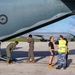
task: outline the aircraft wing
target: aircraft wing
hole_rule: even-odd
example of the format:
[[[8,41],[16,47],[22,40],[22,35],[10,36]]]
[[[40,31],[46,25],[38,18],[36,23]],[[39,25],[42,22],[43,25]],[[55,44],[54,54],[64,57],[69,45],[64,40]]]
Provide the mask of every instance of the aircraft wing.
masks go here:
[[[33,35],[39,37],[43,37],[43,35]]]

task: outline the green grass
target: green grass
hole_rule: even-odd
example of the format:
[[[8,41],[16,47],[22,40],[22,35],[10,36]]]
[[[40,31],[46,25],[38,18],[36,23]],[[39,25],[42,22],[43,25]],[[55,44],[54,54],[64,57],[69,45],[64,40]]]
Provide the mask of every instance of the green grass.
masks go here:
[[[25,38],[14,38],[7,41],[10,42],[17,41],[22,42],[27,42],[27,39]],[[40,42],[40,40],[33,40],[36,42]]]
[[[8,42],[12,42],[16,41],[23,42],[27,42],[27,39],[25,38],[14,38],[9,40],[8,41]],[[36,42],[40,42],[40,40],[33,40]],[[72,39],[68,39],[68,42],[72,41],[70,40]],[[75,38],[74,39],[75,41]]]

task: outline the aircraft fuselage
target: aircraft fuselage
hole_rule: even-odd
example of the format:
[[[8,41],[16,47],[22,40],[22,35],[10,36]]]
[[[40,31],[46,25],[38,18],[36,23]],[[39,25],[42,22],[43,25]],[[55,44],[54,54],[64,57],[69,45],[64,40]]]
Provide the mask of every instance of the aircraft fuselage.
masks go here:
[[[1,6],[0,11],[0,40],[4,39],[5,38],[18,34],[24,31],[28,30],[44,23],[55,19],[64,15],[70,13],[75,10],[75,1],[71,2],[70,2],[67,0],[0,0],[0,8]]]

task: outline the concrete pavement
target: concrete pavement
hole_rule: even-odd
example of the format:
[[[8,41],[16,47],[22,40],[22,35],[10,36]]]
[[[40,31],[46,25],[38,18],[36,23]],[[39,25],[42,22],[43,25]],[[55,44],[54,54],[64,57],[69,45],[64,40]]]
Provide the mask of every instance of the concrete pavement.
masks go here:
[[[36,63],[32,64],[33,63],[21,63],[19,62],[27,59],[28,49],[28,43],[26,42],[20,42],[17,46],[13,53],[12,52],[12,57],[17,59],[19,61],[13,64],[8,65],[5,63],[1,63],[4,62],[0,60],[0,75],[75,75],[75,68],[73,68],[75,65],[75,42],[69,42],[69,50],[70,48],[68,63],[69,67],[65,70],[63,68],[59,70],[54,69],[56,68],[52,69],[48,68],[49,55],[48,42],[35,42],[35,50],[34,51]],[[5,47],[6,49],[6,46],[11,42],[3,42],[1,46],[1,48],[3,55],[6,55]],[[55,64],[57,60],[57,56],[56,55],[53,63],[54,64]],[[55,67],[57,66],[56,64]]]

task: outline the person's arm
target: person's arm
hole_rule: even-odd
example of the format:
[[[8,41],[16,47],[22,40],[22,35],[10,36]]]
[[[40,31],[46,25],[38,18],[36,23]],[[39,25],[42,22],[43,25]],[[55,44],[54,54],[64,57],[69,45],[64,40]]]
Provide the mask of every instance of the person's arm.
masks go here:
[[[59,49],[58,48],[59,40],[58,42],[57,40],[54,44],[55,48]]]
[[[49,49],[52,56],[53,54],[51,47],[49,47]]]
[[[14,45],[11,50],[11,53],[16,47],[16,45]]]
[[[55,41],[55,44],[58,45],[59,43],[59,41]]]
[[[66,42],[66,51],[67,49],[66,54],[69,52],[68,46],[68,42],[67,38],[64,38],[64,39]]]
[[[28,43],[31,43],[31,39],[27,38]]]

